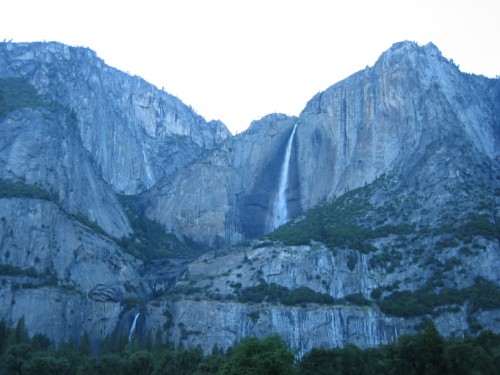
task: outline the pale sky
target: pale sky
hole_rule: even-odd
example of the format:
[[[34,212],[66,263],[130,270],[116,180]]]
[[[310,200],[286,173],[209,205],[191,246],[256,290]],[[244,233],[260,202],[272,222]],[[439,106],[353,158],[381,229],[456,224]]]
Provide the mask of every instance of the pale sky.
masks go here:
[[[494,77],[500,74],[500,0],[341,0],[253,0],[249,1],[223,0],[0,0],[0,40],[27,41],[58,41],[66,44],[92,48],[109,65],[138,76],[178,97],[206,119],[221,119],[233,133],[244,131],[251,122],[275,111],[297,116],[312,96],[353,73],[373,64],[379,56],[395,42],[409,39],[424,45],[432,40],[447,58],[453,59],[462,71]]]

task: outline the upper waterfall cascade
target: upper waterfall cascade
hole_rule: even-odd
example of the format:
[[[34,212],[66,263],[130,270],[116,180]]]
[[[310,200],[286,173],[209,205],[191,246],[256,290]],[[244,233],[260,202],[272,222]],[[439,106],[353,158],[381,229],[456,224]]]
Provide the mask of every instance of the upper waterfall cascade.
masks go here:
[[[136,328],[137,320],[140,314],[141,313],[137,313],[135,316],[129,332],[128,341],[128,342],[132,342],[131,341],[135,333]]]
[[[289,218],[288,216],[287,197],[287,189],[289,182],[289,174],[290,164],[292,145],[297,127],[297,123],[296,123],[288,140],[281,169],[278,192],[274,200],[272,210],[272,216],[270,222],[270,230],[273,230],[287,222]]]

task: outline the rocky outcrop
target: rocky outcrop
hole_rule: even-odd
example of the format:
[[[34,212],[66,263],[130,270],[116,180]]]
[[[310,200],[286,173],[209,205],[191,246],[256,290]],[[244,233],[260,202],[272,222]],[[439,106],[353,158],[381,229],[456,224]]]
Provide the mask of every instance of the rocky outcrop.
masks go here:
[[[200,346],[209,354],[214,346],[226,349],[245,337],[254,336],[262,338],[274,333],[281,335],[300,356],[315,347],[338,347],[350,343],[365,348],[393,342],[401,335],[414,333],[422,321],[422,316],[399,317],[381,312],[373,292],[377,290],[386,296],[395,290],[417,290],[427,283],[435,271],[431,265],[426,275],[423,263],[435,256],[433,248],[419,255],[422,260],[415,262],[415,254],[410,249],[392,254],[393,259],[386,259],[386,266],[381,261],[382,252],[374,251],[366,254],[350,249],[329,249],[320,244],[288,247],[256,242],[250,248],[246,246],[208,253],[191,264],[167,297],[148,304],[144,314],[144,331],[161,331],[164,337],[176,343],[191,346]],[[454,269],[442,271],[438,278],[441,284],[464,287],[473,284],[477,276],[496,282],[500,276],[494,265],[500,251],[497,241],[488,242],[474,262],[456,262],[457,253],[453,251],[442,252],[438,257],[439,261],[445,263],[455,259]],[[469,304],[453,303],[447,308],[436,309],[433,318],[439,330],[446,336],[470,334],[470,322],[476,319],[488,329],[499,333],[500,310],[496,309],[471,313]],[[333,297],[333,303],[321,304],[304,301],[285,305],[265,298],[260,302],[245,303],[239,298],[245,295],[245,289],[263,284],[278,285],[292,290],[307,287],[310,293],[314,292]],[[394,239],[385,239],[385,246],[394,246]],[[425,244],[428,239],[419,239],[415,246]],[[258,290],[265,295],[267,286]]]
[[[330,308],[316,307],[251,306],[247,304],[225,303],[214,301],[202,301],[185,300],[176,302],[171,306],[164,306],[175,317],[167,322],[172,326],[167,338],[177,343],[192,347],[200,346],[208,355],[215,346],[226,350],[244,338],[254,336],[260,338],[264,338],[271,334],[279,334],[300,357],[315,347],[341,347],[350,342],[362,348],[371,347],[394,342],[403,330],[405,322],[401,319],[390,319],[373,310],[356,307],[336,307]],[[153,331],[165,324],[167,318],[155,310],[149,312],[150,323],[157,324],[146,327]]]

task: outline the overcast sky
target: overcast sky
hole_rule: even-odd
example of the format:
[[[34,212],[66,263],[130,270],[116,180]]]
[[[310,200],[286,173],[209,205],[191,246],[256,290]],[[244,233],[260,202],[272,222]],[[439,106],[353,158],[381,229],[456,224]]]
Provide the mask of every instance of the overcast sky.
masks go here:
[[[27,41],[59,41],[70,45],[90,47],[109,65],[141,77],[181,99],[208,120],[221,119],[233,133],[245,130],[252,121],[274,111],[297,116],[312,96],[351,74],[373,64],[382,52],[398,41],[410,40],[425,44],[431,41],[449,58],[459,65],[462,71],[494,77],[500,74],[500,0],[420,0],[416,1],[394,0],[253,0],[249,1],[219,0],[0,0],[0,40]]]

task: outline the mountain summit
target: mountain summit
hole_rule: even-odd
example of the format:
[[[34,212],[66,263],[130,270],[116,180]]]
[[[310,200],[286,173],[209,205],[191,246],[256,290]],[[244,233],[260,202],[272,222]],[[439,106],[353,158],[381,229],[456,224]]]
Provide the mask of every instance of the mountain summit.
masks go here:
[[[138,78],[109,67],[90,50],[53,43],[0,43],[0,217],[1,317],[13,325],[22,316],[30,333],[42,332],[57,342],[80,339],[85,331],[97,346],[106,335],[129,335],[130,327],[138,338],[154,332],[178,344],[201,346],[206,353],[215,345],[225,349],[244,337],[278,333],[301,354],[317,346],[332,347],[352,343],[365,347],[392,342],[402,334],[415,332],[426,317],[434,320],[439,331],[446,335],[475,334],[487,329],[500,333],[500,228],[498,224],[500,165],[500,81],[463,73],[432,44],[423,46],[401,41],[382,54],[374,66],[362,70],[311,98],[298,118],[275,113],[253,122],[248,130],[234,137],[221,122],[207,122],[179,100]]]

